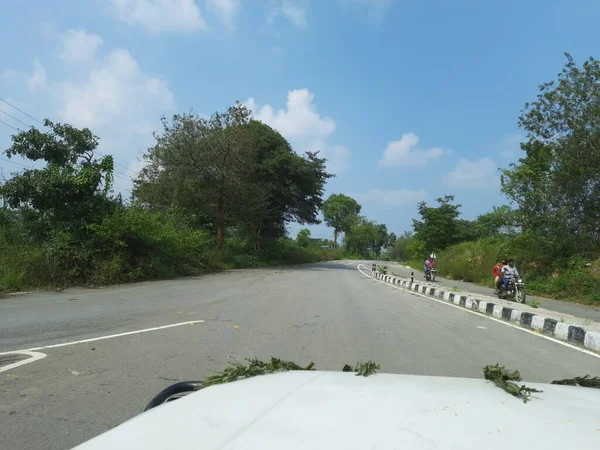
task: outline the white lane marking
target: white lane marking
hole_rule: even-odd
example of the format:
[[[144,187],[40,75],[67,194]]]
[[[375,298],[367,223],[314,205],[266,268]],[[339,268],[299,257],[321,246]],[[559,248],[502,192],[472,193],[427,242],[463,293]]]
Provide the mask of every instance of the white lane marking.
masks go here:
[[[39,350],[50,349],[80,344],[115,338],[125,336],[149,332],[187,325],[193,325],[204,322],[204,320],[191,321],[183,322],[161,326],[139,330],[132,331],[115,334],[87,339],[75,341],[32,348],[22,350],[18,350],[0,353],[0,355],[4,355],[14,353],[33,352]]]
[[[485,331],[486,327],[482,326],[477,326],[477,328],[482,329],[484,329]]]
[[[510,323],[484,314],[455,305],[454,304],[412,291],[407,290],[399,286],[389,284],[376,279],[369,275],[363,272],[359,267],[364,264],[359,264],[357,267],[360,273],[374,281],[396,289],[434,301],[441,303],[450,307],[456,308],[468,313],[474,314],[481,318],[482,317],[497,322],[501,324],[518,330],[556,343],[568,347],[572,349],[600,359],[600,354],[598,354],[588,350],[551,337]]]
[[[43,353],[25,350],[19,351],[7,352],[0,354],[0,355],[13,354],[17,354],[31,356],[24,360],[20,361],[4,366],[0,367],[0,373],[7,371],[38,360],[45,358],[47,355]]]

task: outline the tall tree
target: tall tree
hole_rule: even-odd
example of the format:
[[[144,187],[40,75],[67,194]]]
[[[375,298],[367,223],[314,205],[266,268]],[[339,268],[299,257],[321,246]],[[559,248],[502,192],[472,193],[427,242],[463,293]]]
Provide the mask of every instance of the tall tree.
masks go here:
[[[385,246],[389,239],[387,231],[387,228],[385,224],[375,224],[373,231],[373,236],[371,246],[375,254],[376,258],[379,258],[381,254],[381,249]]]
[[[27,229],[35,239],[43,240],[53,231],[69,232],[75,235],[82,235],[86,233],[88,225],[99,222],[114,208],[114,201],[108,197],[113,182],[113,160],[110,154],[99,159],[94,156],[99,140],[88,128],[78,129],[66,124],[54,123],[46,119],[43,124],[51,131],[43,132],[35,128],[20,132],[12,136],[12,145],[5,153],[10,158],[17,155],[32,161],[44,161],[47,165],[38,169],[27,169],[15,174],[0,187],[0,194],[8,207],[18,209]]]
[[[324,219],[328,226],[334,228],[334,243],[337,248],[337,240],[339,232],[347,232],[354,225],[361,210],[361,207],[356,200],[343,194],[333,194],[322,204],[322,210]]]
[[[415,239],[424,243],[427,251],[437,251],[442,250],[456,243],[458,231],[458,226],[457,219],[460,214],[459,210],[461,205],[452,204],[454,197],[453,195],[447,195],[436,200],[438,207],[430,207],[423,201],[418,203],[418,210],[421,220],[417,220],[413,219],[413,227],[415,234]]]
[[[142,170],[135,183],[133,196],[145,203],[156,204],[164,206],[177,206],[197,210],[216,231],[218,248],[223,247],[226,221],[227,217],[236,216],[244,200],[253,197],[247,194],[247,186],[244,181],[253,170],[253,163],[256,158],[251,154],[253,149],[248,145],[249,135],[241,131],[241,126],[250,122],[250,111],[238,102],[224,113],[215,113],[208,119],[192,114],[174,115],[171,123],[162,117],[163,131],[161,135],[155,134],[156,145],[144,156],[148,163]]]
[[[556,80],[542,84],[535,101],[526,104],[519,120],[519,126],[527,132],[526,141],[520,145],[526,155],[502,174],[502,191],[519,206],[521,224],[528,233],[534,233],[548,244],[547,248],[552,250],[551,258],[566,256],[576,251],[586,254],[596,254],[600,247],[600,146],[600,62],[590,57],[580,68],[569,54],[565,54],[568,61]]]
[[[277,132],[266,125],[251,119],[251,112],[239,102],[222,114],[216,113],[209,119],[190,114],[174,116],[172,124],[163,119],[164,133],[156,137],[157,143],[146,156],[148,163],[135,183],[134,196],[139,203],[162,209],[177,207],[197,216],[200,224],[216,231],[218,248],[223,247],[226,227],[233,226],[244,229],[254,237],[256,250],[260,249],[260,238],[282,237],[285,233],[285,225],[291,221],[312,224],[319,223],[318,211],[322,204],[323,187],[330,174],[325,171],[325,159],[319,158],[317,153],[308,153],[303,157],[296,154],[286,140]]]

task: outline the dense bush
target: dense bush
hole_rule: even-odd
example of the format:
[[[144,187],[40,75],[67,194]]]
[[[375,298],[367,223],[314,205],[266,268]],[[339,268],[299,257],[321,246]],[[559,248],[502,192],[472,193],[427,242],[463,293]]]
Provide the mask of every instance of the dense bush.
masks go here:
[[[338,259],[342,257],[340,249],[301,248],[293,240],[284,238],[273,241],[257,254],[240,240],[233,237],[225,241],[225,249],[218,251],[213,237],[207,233],[190,227],[175,216],[164,215],[139,208],[121,208],[98,224],[91,226],[85,243],[79,242],[66,233],[54,233],[46,243],[33,245],[24,242],[9,242],[3,234],[0,243],[0,292],[18,291],[30,288],[61,287],[80,284],[104,285],[118,283],[192,275],[232,268],[258,267],[276,264],[296,264]],[[3,227],[4,233],[11,232],[7,227]]]

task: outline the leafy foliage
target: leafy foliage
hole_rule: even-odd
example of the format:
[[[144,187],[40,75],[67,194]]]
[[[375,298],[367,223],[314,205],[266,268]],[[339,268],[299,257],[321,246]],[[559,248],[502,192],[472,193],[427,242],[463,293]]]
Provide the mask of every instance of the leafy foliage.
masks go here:
[[[302,371],[310,371],[315,370],[313,362],[310,362],[307,366],[303,367],[293,362],[271,357],[270,362],[264,362],[257,359],[246,359],[248,364],[244,365],[236,361],[220,372],[205,378],[198,389],[202,389],[212,385],[228,383],[238,380],[266,374],[297,370]],[[354,368],[346,363],[341,371],[345,372],[356,372],[356,376],[368,376],[375,373],[381,366],[371,361],[357,363]]]
[[[375,258],[379,258],[381,254],[381,250],[388,240],[387,227],[383,224],[378,224],[362,216],[358,216],[353,225],[346,233],[344,243],[348,250],[364,256],[371,255],[375,256]]]
[[[600,388],[600,377],[591,377],[588,375],[581,377],[577,377],[569,379],[555,380],[551,382],[551,384],[562,385],[577,386],[595,388]]]
[[[483,371],[485,379],[493,381],[498,386],[508,393],[518,398],[522,399],[525,404],[529,400],[529,396],[533,393],[541,393],[542,391],[531,388],[524,385],[520,386],[514,382],[522,381],[519,371],[517,370],[509,371],[503,366],[497,364],[493,366],[489,365],[484,367]]]
[[[372,361],[368,361],[364,362],[358,362],[353,369],[349,364],[344,365],[342,372],[356,372],[356,376],[362,376],[366,377],[375,373],[379,368],[380,370],[380,365]]]
[[[424,243],[427,250],[430,251],[442,250],[456,243],[459,227],[457,219],[460,214],[459,210],[461,206],[452,204],[455,196],[447,195],[442,198],[435,199],[439,207],[428,207],[425,201],[418,203],[418,212],[421,217],[421,221],[413,219],[413,227],[416,239]]]
[[[277,132],[266,125],[251,119],[251,112],[239,103],[222,113],[215,113],[209,120],[192,114],[175,115],[170,123],[163,118],[163,135],[155,135],[157,143],[146,156],[148,164],[142,171],[134,189],[134,198],[141,204],[163,210],[173,205],[197,217],[199,225],[216,232],[218,249],[223,247],[226,228],[234,226],[255,240],[255,249],[259,250],[262,237],[267,239],[283,237],[287,223],[293,220],[302,223],[317,224],[325,181],[333,176],[325,171],[325,160],[310,152],[303,157],[296,154],[286,140]]]
[[[358,215],[361,211],[361,207],[356,200],[343,194],[332,194],[322,205],[322,211],[324,219],[328,226],[334,228],[334,242],[337,247],[337,239],[340,232],[348,233],[356,224],[358,220]]]
[[[113,166],[112,156],[94,157],[100,139],[89,130],[45,121],[46,131],[33,129],[13,135],[13,144],[6,154],[10,157],[18,155],[45,165],[15,174],[0,187],[3,208],[0,212],[0,292],[34,287],[65,286],[76,284],[106,284],[196,274],[228,268],[287,263],[300,263],[341,258],[340,252],[322,248],[310,239],[301,246],[285,236],[287,222],[317,223],[325,181],[332,176],[325,169],[325,161],[313,152],[299,157],[281,135],[269,127],[252,119],[250,111],[238,103],[222,113],[216,113],[208,119],[191,114],[176,115],[170,123],[163,117],[163,130],[146,156],[147,163],[135,184],[133,204],[127,206],[120,197],[111,195]]]
[[[9,158],[17,155],[35,161],[42,161],[47,164],[41,169],[26,169],[20,173],[15,174],[0,187],[0,195],[8,207],[18,210],[26,231],[32,240],[40,242],[50,237],[53,232],[66,232],[84,236],[89,225],[97,222],[114,209],[116,202],[106,196],[112,187],[113,175],[113,159],[109,155],[99,159],[93,157],[98,143],[98,138],[87,128],[79,130],[69,125],[55,124],[47,119],[43,124],[51,130],[45,134],[34,128],[18,133],[12,137],[13,144],[5,153]]]
[[[310,239],[311,235],[310,230],[306,229],[301,229],[298,233],[296,239],[297,244],[301,247],[305,248],[309,246],[310,244]]]
[[[527,140],[520,145],[526,155],[502,174],[502,190],[519,206],[521,226],[538,236],[544,236],[551,242],[544,246],[548,260],[555,258],[563,258],[576,252],[590,256],[597,255],[600,241],[600,181],[598,174],[600,167],[600,62],[591,57],[579,68],[570,55],[566,54],[567,62],[557,80],[542,84],[536,101],[526,104],[518,123],[527,133]]]

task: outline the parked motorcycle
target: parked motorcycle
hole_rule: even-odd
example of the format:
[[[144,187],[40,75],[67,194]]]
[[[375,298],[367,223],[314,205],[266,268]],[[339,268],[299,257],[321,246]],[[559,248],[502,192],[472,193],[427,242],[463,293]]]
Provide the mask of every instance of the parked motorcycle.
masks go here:
[[[522,278],[511,278],[508,283],[505,290],[501,288],[500,292],[496,294],[499,299],[504,299],[516,301],[520,303],[525,303],[526,295],[524,284]]]

